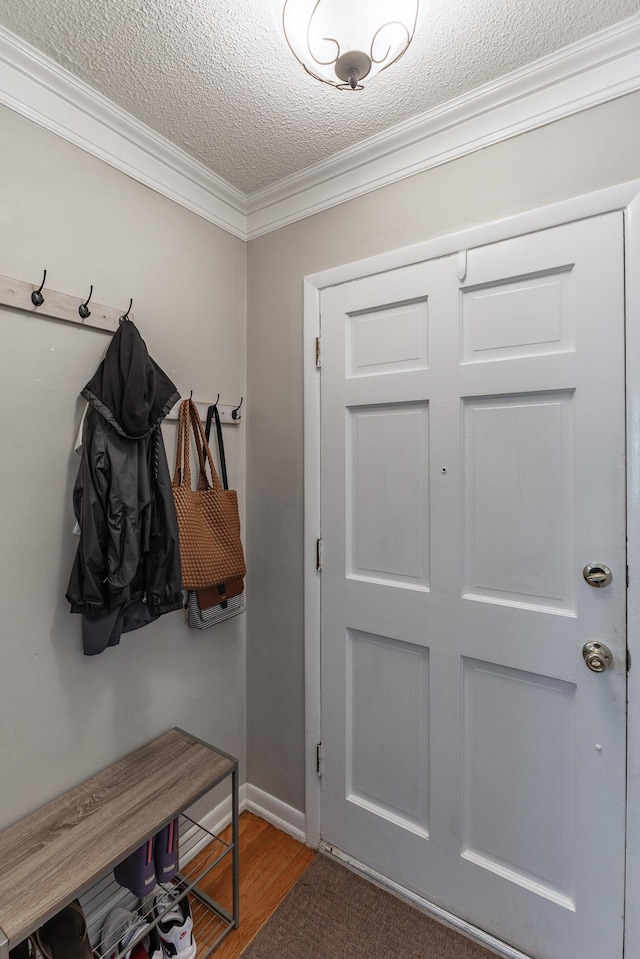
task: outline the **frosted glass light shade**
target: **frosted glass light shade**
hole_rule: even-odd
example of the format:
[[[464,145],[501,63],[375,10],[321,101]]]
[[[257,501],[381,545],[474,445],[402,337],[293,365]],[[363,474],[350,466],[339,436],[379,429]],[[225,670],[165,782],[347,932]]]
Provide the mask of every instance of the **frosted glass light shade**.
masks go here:
[[[400,58],[408,47],[426,12],[426,0],[283,0],[275,0],[280,13],[280,20],[285,39],[295,56],[308,72],[317,79],[341,89],[363,89],[362,81],[385,69]]]

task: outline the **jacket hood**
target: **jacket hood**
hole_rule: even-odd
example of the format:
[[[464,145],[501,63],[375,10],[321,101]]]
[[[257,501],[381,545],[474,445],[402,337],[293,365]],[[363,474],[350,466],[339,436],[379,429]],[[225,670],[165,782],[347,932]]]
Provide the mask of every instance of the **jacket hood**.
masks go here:
[[[80,393],[121,435],[134,439],[143,438],[156,428],[179,399],[180,395],[174,384],[150,356],[143,339],[132,321],[128,320],[121,323],[108,348],[104,359],[94,375]]]

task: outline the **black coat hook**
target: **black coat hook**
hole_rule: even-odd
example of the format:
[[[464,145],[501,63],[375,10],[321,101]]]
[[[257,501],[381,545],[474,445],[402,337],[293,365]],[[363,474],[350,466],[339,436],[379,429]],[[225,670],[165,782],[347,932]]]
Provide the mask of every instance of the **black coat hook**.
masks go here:
[[[91,311],[88,309],[88,305],[91,299],[93,291],[93,284],[90,287],[90,292],[87,300],[82,303],[78,308],[79,315],[83,319],[87,319],[91,315]]]
[[[241,397],[241,400],[238,406],[232,410],[231,415],[233,419],[234,420],[240,419],[239,418],[238,411],[239,411],[242,405],[243,401],[243,397]]]
[[[217,407],[218,403],[220,399],[220,395],[218,392],[217,398],[214,404],[213,405],[212,403],[213,407]]]
[[[31,295],[31,301],[35,307],[41,306],[44,302],[44,297],[41,292],[44,286],[45,281],[47,272],[45,268],[42,281],[39,288],[33,291]]]
[[[131,297],[130,302],[128,308],[125,314],[124,314],[120,317],[119,322],[121,324],[125,321],[129,320],[129,313],[131,309],[133,301]]]

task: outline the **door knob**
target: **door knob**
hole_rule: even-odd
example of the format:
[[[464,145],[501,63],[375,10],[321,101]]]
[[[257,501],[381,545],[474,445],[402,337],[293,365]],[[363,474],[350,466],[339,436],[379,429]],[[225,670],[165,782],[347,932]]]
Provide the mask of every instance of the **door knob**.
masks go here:
[[[612,580],[612,573],[609,567],[601,563],[587,563],[583,569],[583,575],[586,582],[593,587],[600,588],[608,586]]]
[[[612,654],[607,646],[599,642],[587,642],[583,647],[582,652],[586,664],[589,669],[597,673],[603,672],[612,664],[613,658]]]

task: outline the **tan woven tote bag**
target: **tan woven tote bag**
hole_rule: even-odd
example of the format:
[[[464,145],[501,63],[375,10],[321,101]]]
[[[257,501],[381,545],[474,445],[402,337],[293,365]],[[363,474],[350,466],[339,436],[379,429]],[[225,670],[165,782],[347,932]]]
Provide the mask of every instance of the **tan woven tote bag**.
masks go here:
[[[240,534],[240,525],[236,490],[224,490],[217,474],[196,405],[189,398],[180,404],[175,469],[172,486],[178,522],[180,551],[182,570],[182,588],[187,589],[204,589],[245,575],[246,569]],[[191,488],[190,438],[192,431],[195,441],[199,468],[198,489]],[[208,462],[212,481],[208,479],[206,467]]]

